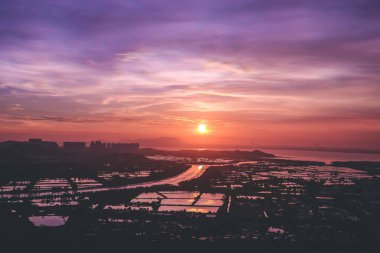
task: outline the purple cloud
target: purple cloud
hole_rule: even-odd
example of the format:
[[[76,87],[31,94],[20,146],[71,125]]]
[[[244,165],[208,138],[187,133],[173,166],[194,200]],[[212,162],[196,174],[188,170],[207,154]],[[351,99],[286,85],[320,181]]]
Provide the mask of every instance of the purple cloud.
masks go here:
[[[131,130],[144,121],[158,125],[154,132],[160,133],[159,126],[168,120],[193,122],[207,117],[219,124],[241,125],[248,129],[259,122],[276,126],[293,123],[296,130],[298,124],[327,125],[339,132],[338,122],[346,125],[357,139],[359,128],[363,135],[380,131],[372,126],[380,124],[379,80],[380,56],[380,4],[376,1],[364,0],[300,1],[246,0],[233,1],[225,0],[198,1],[144,0],[135,1],[43,0],[31,3],[26,0],[3,0],[0,9],[0,112],[8,121],[0,123],[0,131],[10,132],[9,120],[20,123],[20,129],[28,130],[33,122],[64,122],[72,124],[99,124],[102,120],[117,121],[124,118],[140,119],[126,122],[125,129]],[[373,138],[373,143],[379,143],[380,138]],[[74,126],[67,131],[75,131]]]

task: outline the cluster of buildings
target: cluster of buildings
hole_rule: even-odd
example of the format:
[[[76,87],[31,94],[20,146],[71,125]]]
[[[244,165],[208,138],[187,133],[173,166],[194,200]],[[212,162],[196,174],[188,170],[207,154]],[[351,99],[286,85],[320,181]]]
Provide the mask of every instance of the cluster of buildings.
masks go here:
[[[59,148],[58,143],[51,141],[42,141],[42,139],[29,139],[28,143],[34,146],[36,146],[46,148]]]
[[[135,153],[139,151],[139,143],[106,143],[99,141],[90,141],[89,147],[86,142],[64,142],[62,147],[64,150],[77,151],[85,150],[102,151],[106,151],[122,153]],[[11,146],[15,144],[19,144],[26,145],[32,147],[39,147],[49,149],[56,149],[60,148],[57,142],[51,141],[45,141],[41,139],[29,139],[28,142],[20,142],[10,141],[1,143],[3,147]]]
[[[137,143],[107,143],[99,141],[91,141],[89,147],[90,150],[99,151],[104,151],[106,150],[114,152],[118,152],[123,153],[123,152],[134,153],[139,151],[139,144]],[[86,142],[64,142],[63,144],[63,148],[69,150],[83,150],[87,148]]]
[[[99,141],[91,141],[89,147],[90,150],[97,151],[109,151],[123,153],[135,153],[139,151],[139,144],[137,143],[107,143]],[[63,144],[63,148],[69,150],[83,150],[87,148],[86,143],[84,142],[64,142]]]
[[[114,152],[127,153],[134,153],[139,151],[139,144],[137,143],[104,143],[100,141],[91,141],[90,145],[90,149],[95,150],[100,150],[98,151],[104,150],[108,150]]]

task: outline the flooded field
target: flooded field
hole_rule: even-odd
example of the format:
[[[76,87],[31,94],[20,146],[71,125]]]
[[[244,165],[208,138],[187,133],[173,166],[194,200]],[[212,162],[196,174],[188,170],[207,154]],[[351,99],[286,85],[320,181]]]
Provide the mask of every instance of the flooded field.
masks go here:
[[[40,179],[32,186],[29,194],[25,193],[19,193],[26,191],[28,186],[32,183],[29,181],[12,181],[0,187],[0,198],[11,198],[40,197],[52,194],[56,196],[73,193],[73,191],[80,192],[91,192],[113,190],[120,190],[141,187],[148,187],[165,184],[177,184],[182,181],[190,179],[201,175],[204,171],[202,168],[206,169],[206,166],[198,165],[194,165],[180,175],[167,179],[137,184],[128,184],[124,186],[107,187],[103,187],[103,184],[97,180],[90,178],[81,178],[77,177],[69,179],[59,178]],[[140,172],[127,173],[121,172],[101,173],[98,178],[100,179],[111,181],[116,177],[143,178],[149,176],[151,172],[140,171]]]
[[[308,166],[303,168],[295,167],[291,167],[283,168],[280,170],[270,170],[267,172],[263,172],[257,173],[257,175],[267,177],[272,177],[294,179],[300,179],[310,181],[322,182],[326,185],[339,185],[337,184],[347,185],[354,184],[353,180],[368,179],[373,177],[362,171],[348,168],[344,168],[329,166]]]
[[[14,192],[21,191],[25,191],[29,185],[30,185],[31,181],[10,181],[10,182],[0,187],[0,193]]]
[[[241,163],[229,165],[230,166],[228,170],[221,170],[222,175],[220,175],[219,179],[212,179],[210,182],[212,187],[216,189],[231,188],[241,188],[245,184],[253,181],[258,182],[262,182],[269,181],[273,179],[301,180],[321,183],[326,186],[341,185],[354,185],[356,180],[371,179],[377,176],[370,175],[366,172],[361,170],[331,166],[278,166],[278,164],[269,162],[260,162],[258,163]],[[302,187],[294,182],[283,182],[285,187],[294,189]]]
[[[77,189],[91,188],[94,187],[100,187],[103,185],[97,181],[97,180],[89,178],[71,178],[72,183],[73,182]]]
[[[45,207],[64,206],[74,206],[79,205],[78,198],[76,197],[52,197],[54,198],[50,198],[32,199],[30,200],[32,204],[38,207]]]
[[[32,216],[28,217],[29,220],[34,226],[39,227],[57,227],[65,225],[69,218],[70,217],[64,216],[51,215],[48,215],[44,216]]]
[[[142,193],[130,201],[131,202],[127,205],[122,204],[113,206],[107,205],[103,209],[119,210],[145,210],[163,212],[179,212],[202,213],[217,213],[218,209],[225,203],[225,194],[216,194],[182,191],[162,191],[160,192],[156,192]]]
[[[69,190],[71,189],[71,185],[70,185],[68,180],[60,178],[55,178],[57,179],[42,179],[37,181],[33,188],[33,191],[54,191],[65,190]]]
[[[123,178],[127,179],[140,178],[146,178],[152,176],[150,175],[156,173],[160,173],[163,171],[159,170],[139,170],[141,171],[131,172],[116,171],[112,172],[102,172],[98,173],[98,177],[102,179],[107,181],[111,181],[117,179]]]
[[[184,163],[191,164],[219,164],[230,163],[234,161],[232,159],[222,158],[216,158],[212,159],[208,158],[193,158],[176,156],[168,155],[155,155],[153,156],[147,156],[147,158],[155,160],[171,161]]]

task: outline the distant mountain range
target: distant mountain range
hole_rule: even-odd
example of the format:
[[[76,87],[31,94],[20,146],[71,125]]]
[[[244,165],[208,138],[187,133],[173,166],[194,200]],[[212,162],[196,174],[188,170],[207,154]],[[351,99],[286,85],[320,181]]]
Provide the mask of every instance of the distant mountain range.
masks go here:
[[[178,138],[174,137],[160,137],[156,138],[141,138],[127,141],[132,142],[130,141],[140,143],[140,147],[153,148],[165,148],[186,149],[195,149],[199,148],[212,149],[222,150],[243,149],[256,149],[285,150],[294,150],[317,151],[334,152],[357,153],[369,153],[380,154],[380,150],[356,147],[338,147],[316,146],[297,146],[285,145],[281,146],[265,145],[220,145],[216,146],[210,145],[206,145],[201,147],[185,142]]]
[[[235,151],[224,151],[202,150],[161,150],[149,148],[140,149],[140,154],[147,155],[162,155],[166,156],[170,155],[179,157],[202,158],[206,158],[215,159],[219,158],[242,159],[257,160],[259,159],[272,158],[276,157],[272,154],[266,153],[259,150],[245,151],[233,150]]]

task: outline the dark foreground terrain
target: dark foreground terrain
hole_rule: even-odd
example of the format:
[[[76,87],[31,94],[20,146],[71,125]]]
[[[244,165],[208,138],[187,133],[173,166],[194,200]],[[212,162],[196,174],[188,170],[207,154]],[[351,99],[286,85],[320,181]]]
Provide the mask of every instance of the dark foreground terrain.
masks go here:
[[[2,252],[155,252],[170,251],[229,252],[238,251],[261,252],[379,252],[380,226],[380,163],[370,162],[335,162],[330,165],[318,162],[282,160],[261,152],[226,152],[168,151],[146,150],[133,154],[92,151],[70,152],[59,150],[32,149],[25,145],[23,150],[3,149],[0,158],[0,240]],[[171,180],[169,184],[139,185],[145,182],[155,182],[184,173],[194,168],[200,171],[186,181]],[[122,190],[115,190],[115,186],[131,186]]]

